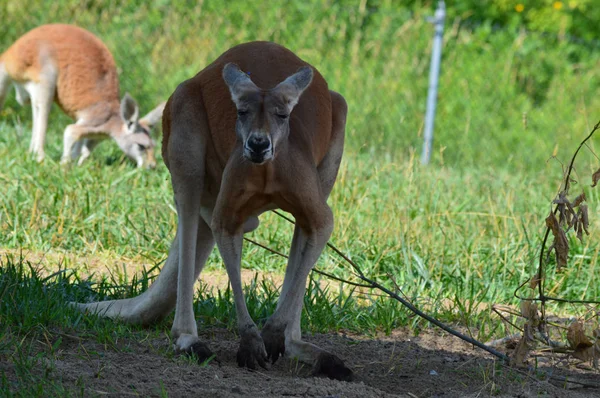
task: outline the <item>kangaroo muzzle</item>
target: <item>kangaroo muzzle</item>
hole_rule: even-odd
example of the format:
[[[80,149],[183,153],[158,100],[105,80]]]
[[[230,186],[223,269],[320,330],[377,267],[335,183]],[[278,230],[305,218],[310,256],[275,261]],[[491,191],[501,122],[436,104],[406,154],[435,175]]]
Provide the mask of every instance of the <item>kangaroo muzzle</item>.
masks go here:
[[[252,134],[246,141],[244,148],[244,157],[252,162],[257,164],[261,164],[265,162],[273,157],[273,149],[270,137],[265,134]]]

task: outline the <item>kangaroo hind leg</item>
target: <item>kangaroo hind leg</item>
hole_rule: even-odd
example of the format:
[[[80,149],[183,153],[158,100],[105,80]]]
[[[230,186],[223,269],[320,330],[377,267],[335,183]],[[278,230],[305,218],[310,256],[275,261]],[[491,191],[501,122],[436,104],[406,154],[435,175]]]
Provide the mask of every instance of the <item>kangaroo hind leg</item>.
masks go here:
[[[177,293],[175,309],[175,317],[171,331],[176,350],[196,354],[201,361],[212,355],[207,346],[199,340],[193,306],[194,284],[198,275],[194,272],[202,267],[214,245],[213,234],[207,222],[202,218],[201,207],[205,175],[206,138],[209,134],[209,128],[203,104],[188,100],[197,97],[184,85],[180,85],[167,104],[165,110],[163,122],[164,135],[167,137],[166,160],[169,167],[175,198],[178,220],[178,238],[176,243],[179,250],[177,281]],[[203,252],[200,265],[194,253]]]

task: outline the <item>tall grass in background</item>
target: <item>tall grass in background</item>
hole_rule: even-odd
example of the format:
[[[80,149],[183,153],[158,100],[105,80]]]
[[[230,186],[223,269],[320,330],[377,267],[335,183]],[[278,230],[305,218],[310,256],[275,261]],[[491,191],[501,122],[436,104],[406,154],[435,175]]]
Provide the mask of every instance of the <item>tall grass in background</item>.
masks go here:
[[[412,148],[420,148],[432,32],[432,27],[424,18],[433,11],[420,3],[406,8],[393,1],[276,0],[269,2],[230,1],[225,5],[220,1],[98,1],[90,2],[68,1],[44,2],[6,0],[0,7],[4,23],[0,48],[5,48],[24,32],[43,23],[56,22],[75,23],[99,35],[113,52],[120,68],[122,91],[132,92],[146,109],[169,96],[181,81],[190,78],[229,47],[249,40],[273,40],[288,47],[321,70],[332,88],[344,94],[349,103],[348,145],[351,150],[388,155],[397,160],[404,160]],[[494,31],[490,25],[483,24],[474,31],[462,28],[461,20],[448,20],[444,45],[435,136],[435,160],[454,166],[507,167],[514,169],[540,169],[555,147],[565,150],[592,125],[600,102],[595,94],[600,83],[598,71],[599,49],[587,44],[574,44],[549,35],[519,33],[516,29]]]
[[[4,49],[27,30],[48,22],[74,23],[96,33],[112,51],[120,68],[121,92],[131,92],[145,111],[169,96],[180,82],[191,77],[229,47],[250,40],[273,40],[288,47],[323,72],[331,88],[342,93],[349,103],[346,152],[339,179],[331,199],[337,220],[333,240],[364,267],[366,272],[384,280],[393,277],[410,295],[476,301],[510,300],[513,289],[533,273],[544,219],[562,174],[560,162],[548,158],[567,159],[576,145],[600,116],[598,50],[592,44],[577,44],[549,35],[532,34],[516,29],[495,29],[485,23],[475,29],[464,29],[459,19],[448,21],[445,35],[432,167],[422,169],[416,156],[421,146],[432,28],[424,19],[433,11],[421,4],[403,8],[394,1],[367,2],[300,0],[262,2],[238,1],[144,1],[45,2],[8,0],[0,3],[0,20],[4,21],[0,49]],[[110,262],[146,261],[154,265],[164,259],[174,233],[175,220],[168,174],[164,166],[153,172],[135,171],[113,144],[103,143],[84,167],[65,170],[58,165],[63,130],[68,121],[57,108],[52,111],[46,162],[40,166],[26,156],[31,123],[28,109],[19,108],[12,95],[0,116],[0,247],[46,252],[52,250],[97,256],[108,254]],[[597,231],[582,244],[572,241],[574,252],[569,268],[548,285],[553,294],[574,298],[599,297]],[[285,252],[289,246],[291,227],[270,214],[253,237]],[[243,266],[255,269],[280,271],[285,263],[257,248],[247,245]],[[318,265],[338,275],[348,276],[348,269],[327,254]],[[588,151],[577,168],[582,187],[596,159]],[[588,191],[594,231],[599,230],[597,193]],[[210,266],[218,266],[218,258],[213,254]]]

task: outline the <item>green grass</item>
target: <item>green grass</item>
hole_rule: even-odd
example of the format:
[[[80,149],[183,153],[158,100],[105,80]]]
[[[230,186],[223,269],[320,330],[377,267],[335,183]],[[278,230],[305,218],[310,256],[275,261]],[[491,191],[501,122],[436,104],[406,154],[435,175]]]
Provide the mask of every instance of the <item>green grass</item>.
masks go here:
[[[97,280],[92,279],[80,280],[74,271],[63,269],[48,277],[43,277],[35,266],[22,258],[7,256],[0,260],[0,367],[0,396],[82,396],[87,394],[84,384],[78,392],[68,388],[51,376],[54,368],[53,362],[59,359],[66,339],[83,339],[96,342],[108,349],[120,352],[129,352],[128,341],[141,341],[168,335],[173,315],[150,328],[135,327],[89,315],[83,315],[65,304],[69,301],[84,301],[114,299],[138,295],[148,287],[151,277],[148,273],[123,285],[119,281],[107,279]],[[325,332],[340,330],[356,333],[383,330],[389,332],[406,321],[406,314],[400,311],[399,305],[385,300],[371,299],[370,305],[365,305],[365,299],[342,288],[336,298],[331,300],[332,293],[311,278],[303,314],[303,323],[310,332]],[[224,327],[237,331],[231,289],[215,292],[208,291],[205,285],[200,285],[195,302],[195,309],[200,327]],[[245,288],[249,312],[261,326],[275,309],[278,289],[269,281],[256,278]],[[163,347],[158,354],[173,357],[173,353]]]
[[[351,116],[348,120],[348,146],[357,151],[401,161],[409,157],[412,148],[420,152],[433,27],[423,19],[433,11],[419,4],[402,7],[392,0],[361,2],[329,0],[253,2],[232,1],[224,8],[218,0],[191,4],[181,1],[130,1],[124,4],[107,1],[88,3],[61,0],[41,7],[33,0],[9,0],[0,5],[0,13],[7,22],[0,38],[0,49],[6,48],[24,32],[42,23],[55,22],[77,23],[99,35],[113,53],[121,72],[121,90],[131,92],[145,110],[166,99],[180,82],[192,76],[232,45],[251,40],[274,40],[288,47],[318,68],[327,79],[331,88],[342,93],[348,101]],[[594,123],[600,100],[596,94],[600,79],[596,71],[600,52],[591,44],[573,44],[557,36],[521,33],[516,28],[495,31],[486,23],[473,32],[462,27],[460,19],[447,23],[444,46],[435,137],[434,161],[458,167],[508,167],[519,170],[539,169],[557,145],[560,155]],[[26,119],[28,112],[15,111],[15,101],[10,100],[5,120]],[[67,121],[65,116],[54,124],[58,138]],[[55,160],[59,153],[50,152]]]
[[[360,3],[329,1],[230,2],[225,10],[218,2],[131,2],[118,6],[113,2],[55,2],[41,7],[28,0],[1,3],[0,14],[6,23],[0,41],[0,51],[27,30],[45,22],[69,21],[90,29],[102,38],[114,54],[121,71],[121,92],[130,91],[146,110],[169,96],[179,82],[188,78],[229,47],[240,42],[257,39],[275,40],[287,46],[321,70],[332,89],[341,92],[349,102],[346,153],[337,183],[330,199],[337,223],[331,240],[361,266],[366,274],[400,289],[411,299],[445,321],[471,326],[483,340],[504,333],[498,320],[480,308],[494,303],[517,304],[513,290],[535,272],[546,216],[559,185],[563,168],[578,144],[600,117],[598,49],[586,43],[576,44],[549,35],[527,34],[513,29],[493,31],[486,23],[474,31],[461,28],[460,20],[447,23],[432,166],[422,167],[419,162],[432,28],[423,18],[432,12],[424,6],[398,7],[391,1]],[[31,126],[30,109],[18,107],[12,93],[0,115],[0,248],[23,256],[3,257],[0,270],[0,362],[13,361],[18,375],[10,379],[0,370],[0,393],[15,392],[14,381],[27,388],[21,396],[39,396],[48,378],[30,371],[52,355],[52,344],[41,351],[33,342],[47,335],[55,344],[63,333],[74,333],[118,349],[116,338],[168,334],[170,318],[148,331],[73,313],[63,304],[67,301],[129,297],[145,290],[166,257],[175,229],[176,219],[169,176],[162,162],[153,172],[135,169],[112,142],[102,143],[83,167],[62,168],[59,164],[63,128],[70,122],[55,105],[52,111],[44,164],[37,164],[27,154]],[[369,335],[407,325],[417,331],[427,325],[391,300],[350,289],[325,288],[313,279],[306,297],[303,324],[308,331],[344,330]],[[552,295],[573,299],[600,298],[598,193],[588,185],[598,161],[587,149],[578,161],[573,192],[585,190],[590,207],[591,233],[582,243],[572,239],[568,268],[559,274],[550,265],[546,288]],[[196,298],[196,314],[200,324],[232,328],[233,308],[230,290],[211,292],[201,285]],[[287,253],[292,235],[291,225],[271,213],[263,215],[261,227],[249,237]],[[258,277],[247,291],[250,311],[257,322],[263,322],[276,304],[278,287]],[[242,266],[256,271],[283,273],[285,260],[246,243]],[[330,252],[325,252],[317,267],[340,277],[351,277],[351,269]],[[59,381],[49,385],[48,395],[84,395],[86,391],[64,391]],[[208,270],[223,269],[216,251],[209,257]],[[552,310],[581,314],[581,307],[556,306]],[[102,278],[108,267],[113,276]]]
[[[330,202],[334,209],[337,224],[331,240],[356,260],[368,275],[385,279],[390,275],[412,296],[447,298],[463,297],[468,290],[486,302],[510,300],[515,287],[533,273],[545,217],[561,176],[560,164],[552,162],[526,174],[491,168],[460,169],[448,167],[422,168],[414,158],[401,162],[387,161],[358,153],[349,148]],[[39,166],[26,155],[26,143],[10,136],[14,129],[5,124],[0,124],[0,158],[8,165],[0,175],[6,189],[0,193],[0,243],[4,249],[18,249],[36,253],[55,252],[102,259],[100,266],[89,266],[94,271],[103,271],[104,264],[110,264],[115,273],[126,273],[126,262],[133,259],[155,265],[164,260],[174,234],[176,216],[172,205],[170,182],[164,165],[155,172],[139,171],[126,161],[105,165],[105,160],[112,157],[123,158],[109,141],[100,146],[89,163],[79,168],[64,169],[50,160]],[[596,225],[597,201],[596,191],[586,188],[592,219],[592,235],[581,244],[572,240],[573,255],[568,269],[548,287],[566,298],[598,297]],[[290,248],[292,226],[272,214],[265,214],[260,228],[249,236],[284,253]],[[256,270],[282,272],[286,261],[247,243],[242,266]],[[331,254],[325,254],[319,264],[320,268],[346,278],[351,270]],[[209,269],[222,267],[215,250],[209,261]],[[578,169],[578,179],[584,183],[592,169]],[[66,262],[67,266],[79,269],[85,264]],[[55,141],[50,147],[61,144]]]

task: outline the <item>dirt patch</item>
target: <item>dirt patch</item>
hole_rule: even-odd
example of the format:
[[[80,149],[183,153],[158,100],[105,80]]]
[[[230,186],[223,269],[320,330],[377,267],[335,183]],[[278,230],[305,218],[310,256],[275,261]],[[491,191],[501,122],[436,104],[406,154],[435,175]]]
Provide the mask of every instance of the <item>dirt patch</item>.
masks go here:
[[[32,264],[38,271],[41,276],[48,276],[57,272],[57,263],[63,268],[73,269],[82,280],[92,276],[97,280],[105,277],[120,284],[128,283],[136,275],[142,275],[144,269],[147,271],[153,268],[153,264],[141,256],[132,258],[117,256],[109,251],[100,251],[93,254],[83,255],[53,250],[45,252],[30,250],[6,249],[0,249],[0,257],[7,256],[17,259],[22,258]],[[224,268],[209,268],[202,271],[199,280],[206,288],[208,292],[214,292],[226,290],[230,282],[226,272]],[[283,284],[284,272],[267,272],[259,270],[242,268],[241,273],[242,285],[249,285],[255,280],[260,281],[267,280],[271,282],[274,287],[279,287]],[[325,278],[319,278],[318,282],[323,292],[328,286],[331,293],[339,291],[340,282]],[[366,294],[370,291],[357,289],[356,294]],[[349,291],[352,287],[348,285],[343,286]],[[153,273],[157,275],[162,266]]]
[[[40,275],[47,276],[56,272],[58,264],[70,269],[75,269],[79,277],[83,279],[93,275],[96,280],[102,277],[115,278],[132,278],[135,274],[139,275],[144,269],[149,270],[154,266],[142,257],[135,258],[117,257],[111,252],[99,252],[92,255],[79,255],[68,252],[63,252],[51,250],[46,252],[28,250],[0,249],[0,256],[11,256],[17,259],[21,257],[40,270]],[[224,269],[207,269],[202,272],[200,280],[209,290],[225,290],[229,283],[228,277]],[[284,273],[266,272],[241,268],[242,285],[249,285],[258,276],[258,280],[268,279],[273,282],[274,286],[282,286]],[[323,280],[323,288],[329,281]]]
[[[562,383],[548,380],[541,374],[548,373],[571,380],[598,384],[598,372],[575,369],[568,370],[543,366],[535,372],[519,371],[502,366],[481,352],[454,338],[430,332],[415,337],[398,330],[391,336],[378,339],[367,339],[337,335],[319,335],[306,336],[307,340],[338,354],[354,370],[356,381],[343,382],[311,377],[309,368],[289,360],[280,360],[268,370],[252,371],[238,368],[235,359],[238,341],[234,334],[224,329],[210,329],[200,335],[208,342],[220,361],[220,366],[214,362],[206,366],[201,366],[186,358],[171,356],[168,338],[137,340],[119,340],[118,349],[111,349],[90,340],[64,337],[53,359],[35,368],[42,372],[50,372],[51,378],[74,390],[85,385],[85,396],[159,396],[165,392],[171,397],[196,396],[225,397],[479,397],[483,396],[516,397],[579,397],[600,396],[600,389],[586,388],[575,383]],[[0,368],[13,382],[15,376],[12,363],[0,363]]]
[[[528,371],[509,368],[495,361],[485,353],[456,338],[431,330],[425,331],[417,337],[404,330],[396,330],[389,336],[379,336],[373,339],[362,336],[346,336],[331,334],[306,335],[305,339],[339,355],[355,373],[355,381],[348,383],[312,377],[310,367],[288,360],[279,360],[271,369],[253,372],[237,367],[235,357],[238,345],[237,335],[224,329],[212,328],[201,332],[201,336],[216,354],[221,364],[212,363],[207,366],[201,366],[185,358],[173,357],[168,337],[159,338],[119,339],[113,349],[90,338],[70,337],[61,333],[54,334],[55,340],[46,343],[53,345],[54,355],[43,353],[40,365],[34,368],[39,375],[54,380],[73,391],[85,388],[85,396],[160,396],[166,393],[171,397],[190,396],[233,397],[483,397],[487,396],[510,397],[579,397],[600,396],[600,388],[591,388],[584,385],[600,385],[599,371],[578,369],[563,356],[548,356],[537,359],[537,369]],[[229,282],[224,272],[209,271],[202,274],[202,280],[211,287],[223,289]],[[4,373],[17,391],[17,367],[0,352],[0,374]],[[41,264],[49,260],[56,265],[54,257],[62,254],[51,253],[38,256],[29,252],[25,257]],[[256,275],[254,270],[242,270],[243,278],[246,284]],[[104,258],[96,256],[96,262],[89,263],[94,270],[106,265]],[[268,276],[277,285],[281,283],[281,275],[261,274],[259,280]],[[70,263],[85,264],[88,258],[69,258]]]

